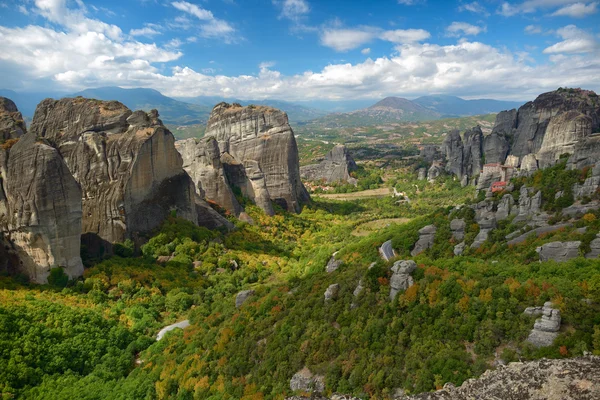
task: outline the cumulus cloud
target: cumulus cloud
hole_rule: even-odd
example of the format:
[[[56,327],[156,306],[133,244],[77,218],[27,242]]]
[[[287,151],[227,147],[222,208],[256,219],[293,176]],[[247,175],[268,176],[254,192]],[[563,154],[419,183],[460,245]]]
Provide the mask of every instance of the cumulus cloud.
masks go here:
[[[485,16],[489,16],[490,14],[485,7],[480,4],[476,1],[475,2],[463,4],[457,8],[460,11],[467,11]]]
[[[561,37],[564,40],[544,49],[543,53],[547,54],[564,53],[585,53],[598,52],[600,46],[594,36],[580,29],[574,25],[568,25],[556,31],[557,35]]]
[[[541,26],[537,25],[529,25],[524,28],[524,32],[528,34],[539,34],[543,31],[542,30]]]
[[[484,26],[482,27],[473,25],[463,22],[454,22],[446,28],[447,36],[455,37],[463,35],[468,36],[466,35],[475,36],[488,29]]]
[[[597,12],[598,2],[594,2],[589,4],[581,3],[575,3],[561,8],[550,15],[554,16],[568,16],[578,18],[582,18],[593,14]]]
[[[385,30],[375,27],[364,26],[355,28],[329,28],[322,30],[320,39],[321,44],[325,46],[341,52],[357,48],[376,39],[387,41],[397,44],[418,42],[430,38],[430,33],[422,29],[407,29]]]
[[[539,10],[551,10],[560,7],[565,7],[575,3],[580,3],[582,0],[527,0],[520,3],[515,3],[503,2],[497,12],[499,14],[508,17],[520,14],[536,13]]]
[[[202,22],[199,28],[201,37],[210,38],[221,38],[226,42],[232,42],[234,38],[232,34],[236,31],[229,23],[221,19],[215,18],[212,12],[196,5],[185,1],[171,2],[173,7],[196,18]]]
[[[365,48],[361,50],[361,54],[366,55],[370,54],[371,50],[370,48]]]
[[[141,36],[152,37],[158,35],[160,35],[160,32],[152,27],[148,26],[145,26],[145,27],[137,29],[131,29],[129,34],[132,36]]]

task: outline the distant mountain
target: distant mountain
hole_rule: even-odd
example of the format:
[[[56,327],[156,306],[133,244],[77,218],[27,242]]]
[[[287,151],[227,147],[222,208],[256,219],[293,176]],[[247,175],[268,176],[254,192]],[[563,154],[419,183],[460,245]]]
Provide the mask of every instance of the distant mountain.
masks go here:
[[[424,107],[414,102],[404,98],[394,97],[388,97],[365,109],[345,113],[331,114],[311,122],[327,127],[360,126],[369,126],[394,123],[403,122],[414,122],[440,119],[441,114],[433,110]]]
[[[168,97],[153,89],[141,88],[126,89],[117,87],[103,87],[101,88],[89,89],[73,94],[73,96],[80,96],[102,100],[116,100],[124,104],[129,108],[133,110],[141,109],[148,111],[152,109],[157,109],[163,122],[167,124],[184,125],[201,124],[206,123],[212,109],[212,106],[187,103]]]
[[[437,112],[446,116],[465,116],[486,114],[493,113],[497,113],[501,111],[520,107],[524,102],[503,101],[488,99],[484,99],[466,100],[456,96],[438,95],[433,96],[422,96],[412,101],[426,108]]]
[[[245,106],[249,104],[270,106],[281,110],[287,113],[289,119],[292,124],[306,122],[323,116],[329,113],[326,111],[317,109],[282,100],[267,99],[263,100],[243,100],[228,98],[222,98],[214,96],[200,96],[191,98],[187,97],[177,98],[180,100],[189,103],[213,107],[216,104],[223,101],[230,103],[235,102]]]

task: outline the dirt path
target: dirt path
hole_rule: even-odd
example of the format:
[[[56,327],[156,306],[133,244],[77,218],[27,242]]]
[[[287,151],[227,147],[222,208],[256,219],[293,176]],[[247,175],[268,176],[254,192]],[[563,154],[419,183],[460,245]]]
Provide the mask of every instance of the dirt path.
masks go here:
[[[378,197],[383,197],[387,196],[391,194],[390,190],[386,187],[387,188],[372,189],[358,192],[348,193],[326,194],[312,194],[312,196],[317,197],[328,199],[341,200],[355,200],[363,198]]]

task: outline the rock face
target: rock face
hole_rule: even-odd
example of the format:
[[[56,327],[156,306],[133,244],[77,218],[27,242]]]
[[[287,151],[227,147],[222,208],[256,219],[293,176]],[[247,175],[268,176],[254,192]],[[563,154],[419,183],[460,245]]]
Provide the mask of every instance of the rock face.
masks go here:
[[[57,100],[46,99],[38,106],[29,132],[8,150],[3,150],[0,159],[2,174],[0,202],[0,224],[18,253],[23,264],[22,269],[36,282],[45,283],[51,267],[62,267],[70,277],[80,276],[83,270],[79,254],[82,234],[87,243],[105,249],[115,242],[140,238],[158,226],[169,214],[174,213],[195,223],[200,222],[211,228],[231,225],[196,195],[192,182],[182,167],[182,159],[175,149],[173,136],[162,124],[155,109],[149,113],[140,111],[132,112],[120,103],[78,98]],[[11,110],[9,114],[16,118],[21,115]]]
[[[7,98],[0,97],[0,141],[4,141],[18,138],[25,134],[26,130],[25,123],[21,114],[18,110],[14,102]]]
[[[289,211],[299,212],[302,204],[309,201],[309,196],[301,181],[300,176],[297,145],[286,114],[273,108],[261,106],[251,106],[243,107],[238,104],[219,103],[215,106],[208,122],[205,136],[216,140],[221,160],[230,186],[239,188],[243,194],[253,200],[268,214],[273,214],[272,201]],[[194,168],[193,163],[189,163],[187,170]]]
[[[83,265],[80,256],[80,239],[82,223],[82,194],[81,189],[56,149],[43,140],[38,141],[34,135],[30,133],[22,137],[10,150],[7,166],[5,186],[7,209],[7,220],[4,229],[17,251],[18,257],[22,264],[19,269],[28,275],[33,282],[46,284],[51,268],[61,267],[70,278],[81,276],[83,272]]]
[[[596,238],[591,241],[590,245],[591,251],[586,254],[585,257],[588,258],[596,258],[600,257],[600,234],[597,234]]]
[[[541,315],[541,318],[537,319],[531,332],[527,340],[528,341],[538,348],[552,345],[558,334],[561,322],[560,310],[552,308],[552,302],[546,302],[543,307],[530,307],[526,309],[524,313],[531,316]]]
[[[300,168],[301,177],[306,180],[311,180],[313,181],[322,180],[328,183],[337,182],[346,182],[355,184],[357,179],[350,177],[350,172],[356,170],[357,166],[354,160],[344,145],[336,145],[325,157],[319,164],[308,165]]]
[[[529,154],[533,154],[538,161],[541,168],[554,164],[560,155],[565,153],[576,154],[579,149],[578,145],[590,148],[584,144],[592,134],[600,129],[600,104],[595,92],[577,89],[559,89],[559,90],[542,94],[532,102],[528,102],[516,111],[503,112],[498,115],[492,133],[485,141],[484,150],[486,162],[495,162],[504,163],[508,154],[518,157],[522,162],[524,157]]]
[[[396,261],[391,269],[393,273],[390,282],[390,300],[394,300],[399,291],[403,291],[414,285],[414,280],[410,274],[416,269],[416,263],[412,260],[403,260],[401,261]]]
[[[539,255],[540,261],[544,261],[553,260],[559,262],[563,262],[575,258],[579,256],[579,250],[581,243],[580,241],[571,241],[569,242],[551,242],[544,245],[536,249]]]
[[[457,130],[451,131],[446,137],[442,146],[442,152],[446,160],[446,171],[457,176],[462,181],[466,176],[467,178],[463,184],[463,187],[468,179],[479,174],[482,168],[483,150],[483,134],[479,126],[478,126],[464,132],[463,139]]]
[[[464,239],[466,223],[465,223],[464,219],[453,219],[450,224],[450,229],[452,233],[452,238],[457,241],[461,241]]]
[[[526,221],[532,218],[536,214],[540,212],[541,202],[541,191],[536,192],[533,196],[531,195],[533,191],[532,189],[525,186],[522,186],[520,190],[519,203],[519,210],[514,222]]]
[[[334,300],[338,297],[340,286],[339,284],[331,284],[324,293],[325,301]]]
[[[254,290],[243,290],[245,291],[241,291],[236,295],[235,304],[236,308],[240,308],[246,300],[255,294]]]
[[[325,391],[325,380],[323,376],[318,375],[314,375],[309,369],[305,367],[294,375],[290,381],[290,389],[293,391],[299,391],[313,393],[321,393]]]
[[[419,235],[420,235],[419,239],[415,244],[414,248],[411,252],[411,256],[415,256],[428,249],[432,247],[434,242],[435,236],[437,229],[434,225],[428,225],[419,230]]]

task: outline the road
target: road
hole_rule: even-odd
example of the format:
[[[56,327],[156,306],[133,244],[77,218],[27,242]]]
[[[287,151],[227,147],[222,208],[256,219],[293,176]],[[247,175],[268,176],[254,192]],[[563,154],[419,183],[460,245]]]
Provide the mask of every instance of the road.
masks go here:
[[[385,242],[384,242],[380,248],[379,250],[380,254],[385,261],[388,261],[396,256],[395,252],[392,247],[392,242],[393,241],[389,240]]]
[[[190,324],[189,320],[184,320],[167,326],[160,330],[157,336],[156,340],[158,341],[162,339],[166,333],[170,331],[178,328],[180,329],[184,329],[190,325]]]

